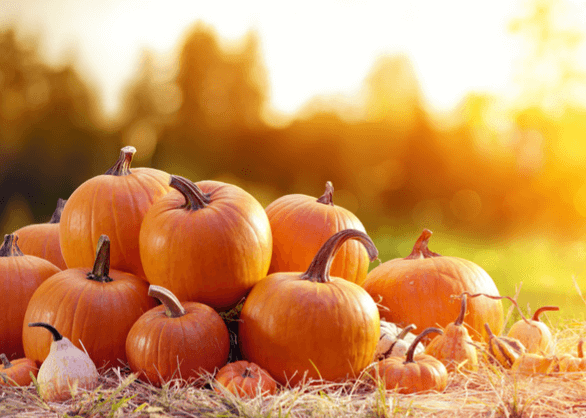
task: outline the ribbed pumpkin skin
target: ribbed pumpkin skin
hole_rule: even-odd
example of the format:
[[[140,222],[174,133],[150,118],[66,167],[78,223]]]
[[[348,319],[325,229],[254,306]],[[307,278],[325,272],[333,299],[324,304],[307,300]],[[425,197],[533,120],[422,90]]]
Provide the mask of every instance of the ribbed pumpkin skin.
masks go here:
[[[175,318],[168,317],[165,312],[165,306],[161,305],[150,310],[140,317],[132,327],[126,341],[126,347],[128,362],[132,371],[139,373],[141,379],[158,386],[173,378],[181,378],[186,380],[199,377],[202,370],[211,373],[225,365],[228,359],[230,344],[228,329],[218,313],[208,306],[197,302],[187,302],[182,305],[186,312],[183,316]]]
[[[45,223],[43,224],[34,224],[25,226],[14,232],[20,237],[18,243],[20,248],[24,254],[33,255],[51,262],[61,270],[68,269],[61,252],[59,234],[59,223]]]
[[[222,385],[229,391],[238,396],[255,398],[258,394],[267,395],[273,395],[277,390],[277,384],[267,371],[255,364],[244,360],[240,360],[226,365],[219,370],[215,378],[218,385]],[[215,391],[221,393],[220,389],[216,386]]]
[[[392,356],[376,363],[374,367],[378,377],[384,381],[386,390],[396,390],[400,393],[405,394],[422,392],[433,390],[440,392],[444,390],[447,386],[448,374],[444,365],[434,357],[426,354],[419,354],[414,356],[414,362],[406,363],[404,357],[396,357]]]
[[[28,303],[36,289],[49,277],[61,271],[60,269],[48,261],[31,255],[0,257],[0,352],[5,353],[9,359],[20,357],[24,357],[24,353],[22,337],[23,329],[22,325]]]
[[[31,373],[36,377],[38,373],[38,368],[36,364],[33,360],[26,358],[19,358],[11,361],[10,360],[11,366],[7,368],[3,365],[0,366],[0,385],[13,386],[28,386],[32,381],[30,374]]]
[[[259,280],[266,276],[271,258],[272,240],[270,225],[262,207],[254,197],[237,186],[215,181],[203,181],[195,183],[211,200],[204,208],[193,210],[182,207],[186,201],[183,194],[173,189],[165,196],[155,202],[144,218],[140,233],[140,252],[147,280],[151,283],[168,289],[181,301],[194,301],[203,303],[217,309],[227,309],[237,304]]]
[[[378,310],[373,300],[361,287],[344,279],[332,277],[329,283],[317,283],[301,279],[301,273],[274,273],[255,285],[245,302],[240,316],[239,339],[242,355],[248,360],[267,370],[279,383],[295,385],[302,380],[306,371],[308,378],[333,381],[356,375],[371,363],[380,334],[380,323]]]
[[[107,362],[108,368],[122,365],[118,359],[126,361],[125,348],[126,337],[132,325],[143,313],[156,306],[156,301],[148,296],[148,283],[140,278],[131,274],[110,269],[109,276],[113,281],[105,283],[90,280],[85,276],[91,269],[86,268],[67,269],[45,281],[33,294],[24,317],[23,338],[24,350],[28,358],[35,360],[40,365],[49,353],[52,337],[46,330],[25,326],[32,322],[44,322],[52,324],[79,349],[85,349],[99,369]]]
[[[266,207],[266,212],[270,222],[273,236],[273,251],[269,273],[282,272],[304,272],[311,262],[313,257],[324,243],[336,232],[346,229],[355,229],[366,233],[362,223],[353,213],[339,206],[334,206],[318,202],[316,198],[301,194],[291,194],[279,198]],[[352,240],[345,243],[334,258],[330,274],[335,277],[340,277],[360,285],[365,280],[368,270],[369,264],[367,252],[361,244]]]
[[[131,168],[131,174],[119,176],[106,174],[93,177],[79,186],[68,199],[62,214],[60,224],[60,244],[64,260],[69,268],[89,266],[93,264],[97,244],[102,233],[111,237],[111,268],[129,272],[144,278],[144,271],[141,264],[138,243],[140,228],[144,215],[156,199],[166,194],[169,189],[169,174],[150,168]]]

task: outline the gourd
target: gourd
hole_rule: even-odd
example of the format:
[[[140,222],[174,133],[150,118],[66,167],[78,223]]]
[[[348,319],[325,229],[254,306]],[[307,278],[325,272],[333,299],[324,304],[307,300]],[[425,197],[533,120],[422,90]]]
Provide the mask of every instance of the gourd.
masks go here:
[[[577,357],[570,354],[563,354],[560,356],[555,356],[555,359],[548,370],[548,373],[574,373],[578,372],[581,373],[586,372],[586,358],[584,358],[583,347],[584,342],[583,339],[580,339],[577,346]]]
[[[420,329],[436,326],[445,327],[458,315],[458,305],[449,302],[454,295],[460,295],[464,292],[481,293],[498,296],[499,292],[493,280],[481,267],[470,261],[456,257],[440,255],[429,250],[428,242],[433,232],[425,229],[415,244],[412,253],[405,258],[389,260],[371,270],[363,286],[379,305],[380,317],[388,321],[403,326],[413,323]],[[487,298],[478,298],[469,301],[466,325],[471,336],[475,341],[487,340],[484,323],[488,323],[492,329],[502,329],[504,317],[502,301]]]
[[[96,248],[101,235],[107,235],[112,239],[111,258],[111,265],[113,269],[129,272],[144,278],[144,272],[141,262],[138,245],[139,233],[143,217],[154,201],[168,192],[169,174],[152,168],[131,168],[131,161],[136,151],[134,147],[128,146],[121,149],[119,159],[106,173],[89,179],[76,188],[67,201],[63,210],[59,224],[60,243],[63,257],[69,268],[86,267],[93,265]]]
[[[31,374],[36,378],[38,371],[36,364],[33,360],[26,358],[21,358],[10,361],[4,353],[0,353],[0,361],[2,362],[2,366],[0,366],[0,385],[19,386],[28,386],[32,381]]]
[[[265,369],[281,384],[294,386],[305,380],[337,381],[358,374],[371,363],[380,334],[380,322],[378,310],[374,300],[358,285],[344,279],[330,276],[329,270],[336,253],[348,239],[356,239],[365,246],[371,260],[375,259],[378,253],[371,239],[363,232],[351,229],[338,232],[328,239],[319,250],[305,273],[293,272],[280,272],[269,275],[254,286],[244,303],[240,316],[239,337],[241,352],[245,359]]]
[[[268,271],[271,256],[272,240],[270,225],[262,207],[254,197],[235,185],[213,181],[194,182],[179,176],[171,176],[170,185],[172,189],[168,194],[156,201],[146,214],[140,230],[140,252],[148,283],[169,289],[180,301],[194,301],[206,304],[218,310],[226,310],[235,306]]]
[[[144,313],[133,325],[126,340],[126,353],[131,370],[139,374],[139,378],[159,387],[172,379],[187,382],[198,379],[202,374],[212,373],[226,364],[230,348],[230,339],[228,329],[219,314],[209,306],[196,302],[186,302],[182,304],[170,290],[152,284],[148,291],[149,295],[160,300],[162,304]]]
[[[41,397],[46,401],[63,401],[75,396],[79,389],[92,390],[97,387],[99,375],[95,365],[89,356],[83,351],[78,348],[67,338],[62,336],[56,328],[49,324],[41,322],[28,323],[28,327],[42,327],[50,331],[54,341],[50,344],[50,352],[38,371],[37,380]]]
[[[544,306],[536,310],[531,320],[526,321],[522,319],[512,325],[507,335],[510,337],[518,339],[526,348],[528,353],[540,353],[549,354],[553,353],[553,336],[548,326],[539,320],[541,313],[549,311],[558,311],[560,307],[554,306]]]
[[[554,356],[544,356],[540,354],[526,352],[518,357],[511,367],[512,373],[526,376],[538,374],[547,374],[556,359]]]
[[[518,340],[514,338],[506,336],[498,336],[494,335],[488,324],[484,325],[489,336],[488,345],[488,351],[492,359],[493,359],[505,368],[510,369],[517,358],[526,352],[524,345]]]
[[[268,372],[257,365],[244,360],[240,360],[223,366],[218,372],[215,378],[216,385],[214,389],[217,393],[222,393],[220,386],[238,396],[243,397],[254,397],[258,395],[271,395],[276,393],[277,387],[277,382],[272,378]]]
[[[415,348],[424,337],[433,332],[442,334],[442,330],[438,328],[430,327],[419,334],[414,340],[407,351],[405,358],[396,356],[392,356],[378,362],[374,366],[374,376],[376,380],[382,380],[385,389],[390,390],[395,390],[399,393],[406,394],[428,391],[434,390],[440,392],[447,388],[448,372],[443,363],[431,355],[425,354],[414,355]]]
[[[301,194],[293,194],[282,196],[271,203],[265,209],[270,223],[273,236],[273,248],[269,274],[277,272],[304,272],[321,246],[335,233],[345,229],[354,229],[366,232],[363,225],[356,215],[344,208],[334,204],[333,199],[334,189],[332,183],[328,181],[323,195],[319,198]],[[368,256],[365,250],[358,242],[351,241],[346,243],[336,256],[332,264],[331,274],[336,277],[340,277],[361,285],[365,280],[369,265]]]
[[[411,324],[401,330],[393,324],[383,320],[381,320],[381,332],[375,353],[374,360],[378,361],[390,356],[404,356],[415,336],[410,332],[416,328],[415,324]],[[409,341],[405,338],[409,336]],[[417,354],[417,348],[415,353]]]

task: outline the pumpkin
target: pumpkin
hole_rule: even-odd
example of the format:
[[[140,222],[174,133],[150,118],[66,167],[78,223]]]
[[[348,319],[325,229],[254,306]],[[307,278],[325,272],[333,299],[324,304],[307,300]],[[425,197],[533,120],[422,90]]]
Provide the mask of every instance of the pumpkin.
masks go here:
[[[48,223],[34,224],[25,226],[14,232],[20,239],[20,248],[24,254],[33,255],[45,259],[49,261],[62,270],[67,268],[61,252],[59,234],[59,224],[62,211],[66,201],[62,199],[58,199],[57,206],[51,218]]]
[[[396,326],[381,319],[381,332],[377,348],[375,352],[374,361],[378,361],[390,356],[397,356],[401,357],[404,356],[415,336],[410,332],[416,328],[415,324],[410,324],[402,330],[398,331]],[[410,341],[408,341],[404,338],[408,336],[410,337]]]
[[[586,372],[586,358],[584,358],[583,347],[584,339],[580,339],[578,343],[577,350],[577,358],[570,354],[564,354],[560,356],[556,356],[554,361],[548,370],[548,373],[559,373]]]
[[[50,348],[50,352],[38,371],[37,380],[41,397],[46,401],[63,401],[75,396],[79,389],[91,390],[97,387],[99,375],[95,365],[86,353],[72,344],[70,340],[62,336],[56,328],[49,324],[41,322],[27,324],[31,327],[42,327],[50,331],[53,338]]]
[[[28,304],[35,291],[46,279],[60,271],[60,269],[48,261],[32,255],[24,255],[17,244],[18,236],[14,234],[4,235],[4,240],[0,250],[0,307],[0,351],[6,354],[8,358],[17,358],[24,357],[23,341],[23,322]]]
[[[492,359],[500,364],[505,368],[510,369],[517,358],[526,352],[524,345],[517,339],[505,336],[498,336],[494,335],[488,324],[484,325],[489,336],[488,347],[488,351]]]
[[[244,360],[240,360],[226,365],[219,370],[215,378],[216,384],[215,391],[222,394],[222,390],[219,386],[223,387],[232,393],[241,397],[254,397],[258,395],[275,394],[277,389],[277,382],[272,378],[268,372],[257,365]]]
[[[148,293],[161,301],[162,305],[156,307],[143,314],[131,328],[126,341],[126,351],[129,365],[132,371],[138,373],[140,379],[159,386],[173,379],[192,380],[199,378],[204,373],[212,373],[226,364],[230,348],[229,332],[224,322],[218,313],[209,306],[196,302],[187,302],[183,304],[167,289],[151,284]]]
[[[363,286],[380,306],[379,310],[382,319],[404,326],[413,323],[420,329],[436,326],[445,327],[458,315],[459,307],[451,302],[451,297],[466,292],[500,295],[493,280],[481,267],[470,261],[456,257],[440,255],[428,250],[428,242],[433,232],[425,229],[417,241],[410,255],[405,258],[394,259],[383,263],[371,270]],[[472,338],[478,341],[487,339],[484,323],[488,323],[492,329],[499,330],[503,327],[504,317],[502,301],[486,298],[477,298],[469,301],[466,325]]]
[[[21,386],[28,386],[32,381],[31,374],[36,377],[38,372],[37,364],[33,360],[26,358],[21,358],[10,361],[3,352],[0,356],[0,361],[2,362],[2,366],[0,366],[0,385]]]
[[[344,230],[333,235],[319,250],[305,273],[293,272],[271,274],[255,285],[246,299],[241,311],[239,327],[239,342],[243,357],[265,369],[280,383],[294,386],[306,379],[336,381],[359,374],[372,361],[380,334],[380,321],[377,306],[370,296],[358,285],[344,279],[330,276],[329,270],[336,253],[348,239],[356,239],[365,246],[372,261],[378,253],[369,236],[359,230]]]
[[[447,370],[443,363],[434,357],[427,354],[422,354],[414,355],[416,347],[424,337],[433,332],[442,333],[441,329],[430,327],[423,331],[414,339],[406,353],[405,358],[397,356],[392,356],[378,362],[374,366],[374,376],[377,381],[382,381],[386,390],[395,390],[400,393],[407,394],[428,391],[442,391],[447,387],[448,374]]]
[[[552,356],[544,356],[539,354],[526,352],[516,359],[511,367],[511,371],[516,374],[527,376],[537,374],[546,374],[550,369],[556,360],[556,358]]]
[[[146,212],[155,200],[168,192],[169,174],[152,168],[129,168],[136,149],[130,146],[122,148],[118,161],[104,174],[93,177],[77,187],[65,204],[59,225],[60,241],[63,258],[69,268],[86,267],[91,266],[94,260],[96,247],[101,235],[107,235],[112,239],[111,258],[111,268],[128,272],[144,277],[139,251],[138,242],[141,223]]]
[[[156,301],[148,296],[148,283],[134,275],[109,268],[109,257],[110,241],[104,234],[99,242],[93,267],[68,269],[52,276],[41,285],[32,296],[24,317],[24,323],[35,322],[45,322],[59,328],[63,334],[78,347],[85,349],[97,366],[115,367],[126,361],[125,348],[126,337],[132,325],[143,313],[156,305]],[[28,358],[33,359],[39,364],[49,355],[50,345],[50,335],[40,328],[30,328],[25,326],[23,332],[24,350]]]
[[[220,310],[225,310],[234,307],[267,272],[271,258],[272,240],[270,225],[262,207],[255,198],[237,186],[215,181],[204,181],[196,184],[181,176],[171,176],[170,185],[172,190],[153,205],[146,214],[140,232],[140,252],[148,283],[167,288],[181,301],[196,301]]]
[[[553,339],[551,331],[544,323],[539,320],[541,313],[549,311],[558,311],[560,307],[554,306],[544,306],[536,310],[531,320],[526,321],[522,319],[512,325],[507,335],[510,337],[518,339],[526,348],[529,353],[540,353],[551,354],[553,351]]]
[[[314,197],[302,194],[292,194],[280,197],[265,208],[270,223],[273,236],[273,248],[269,274],[277,272],[304,272],[311,262],[313,257],[324,243],[335,233],[345,229],[354,229],[366,232],[363,225],[356,215],[344,208],[334,204],[333,199],[334,189],[332,183],[328,181],[323,195],[318,200]],[[367,253],[363,246],[354,241],[349,241],[338,252],[332,264],[331,274],[361,285],[365,279],[368,271],[369,262]]]
[[[473,371],[478,370],[478,357],[476,349],[467,330],[463,325],[467,307],[467,295],[462,295],[460,312],[456,320],[452,323],[448,324],[444,331],[443,335],[438,336],[431,341],[425,349],[425,353],[434,357],[441,361],[446,367],[449,373],[458,369]]]

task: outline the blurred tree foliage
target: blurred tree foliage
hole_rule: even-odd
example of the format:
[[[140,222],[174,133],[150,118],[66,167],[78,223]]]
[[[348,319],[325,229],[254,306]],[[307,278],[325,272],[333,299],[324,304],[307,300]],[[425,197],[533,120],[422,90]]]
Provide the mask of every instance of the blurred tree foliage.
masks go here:
[[[103,172],[113,163],[121,146],[129,144],[137,147],[135,166],[147,165],[198,180],[213,178],[236,183],[253,193],[264,205],[286,192],[320,196],[327,179],[335,183],[335,202],[357,213],[369,230],[404,225],[490,234],[505,234],[524,229],[575,237],[584,236],[586,209],[586,149],[583,131],[586,121],[585,104],[570,100],[571,92],[586,86],[580,67],[571,59],[583,39],[576,33],[556,26],[552,17],[560,2],[536,0],[527,15],[512,22],[510,31],[523,37],[532,48],[520,64],[520,73],[529,74],[545,59],[561,76],[550,84],[536,76],[520,79],[523,100],[510,104],[488,94],[470,93],[452,113],[438,116],[428,111],[409,59],[404,55],[380,57],[365,78],[361,99],[343,107],[335,98],[315,98],[286,124],[275,123],[269,107],[270,90],[257,36],[251,32],[238,42],[222,42],[212,28],[197,22],[179,44],[178,55],[170,60],[145,50],[138,75],[124,93],[122,109],[116,120],[103,121],[96,97],[71,64],[56,69],[41,62],[36,44],[18,41],[13,29],[0,34],[0,180],[2,188],[0,213],[12,195],[19,192],[28,202],[36,221],[47,220],[58,197],[67,197],[83,180]],[[565,100],[553,103],[551,97],[559,97],[563,91]]]

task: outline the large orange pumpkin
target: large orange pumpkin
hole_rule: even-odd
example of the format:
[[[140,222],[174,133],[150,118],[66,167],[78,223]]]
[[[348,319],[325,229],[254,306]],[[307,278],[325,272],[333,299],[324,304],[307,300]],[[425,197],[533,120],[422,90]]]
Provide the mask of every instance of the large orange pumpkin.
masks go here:
[[[63,270],[67,268],[61,252],[59,234],[59,224],[62,212],[66,201],[62,199],[58,199],[57,206],[49,222],[45,223],[27,225],[13,232],[19,236],[19,246],[24,254],[33,255],[47,260]]]
[[[56,328],[76,346],[86,351],[99,369],[103,366],[115,367],[126,361],[125,348],[126,337],[133,324],[142,314],[156,305],[156,301],[148,296],[148,283],[137,276],[109,268],[109,240],[107,236],[102,236],[99,242],[93,267],[68,269],[54,275],[44,282],[34,293],[24,316],[24,324],[35,322],[51,323]],[[52,339],[50,334],[39,328],[29,327],[25,325],[23,331],[24,350],[28,358],[33,359],[40,365],[49,354]]]
[[[419,331],[434,326],[445,327],[459,315],[460,305],[452,300],[452,296],[460,295],[464,292],[481,293],[498,296],[499,292],[493,280],[481,267],[470,261],[456,257],[442,256],[429,250],[427,245],[432,233],[426,229],[418,239],[409,257],[390,260],[376,267],[369,273],[363,286],[372,297],[381,305],[380,314],[385,320],[404,326],[414,323]],[[466,325],[472,338],[476,340],[488,339],[484,326],[487,322],[492,330],[502,330],[504,315],[501,301],[488,298],[469,299]]]
[[[173,190],[153,204],[145,216],[140,233],[140,253],[148,282],[168,289],[181,301],[198,301],[220,310],[235,306],[259,280],[266,276],[271,257],[272,241],[270,225],[262,207],[254,197],[237,186],[215,181],[204,181],[196,183],[179,176],[171,176],[170,184]]]
[[[283,196],[274,201],[266,207],[266,212],[270,222],[273,235],[273,251],[269,273],[305,271],[321,246],[335,233],[345,229],[354,229],[366,232],[362,223],[353,213],[333,203],[333,184],[327,181],[325,193],[319,199],[303,194],[294,194]],[[348,241],[339,251],[333,261],[331,274],[359,284],[365,280],[369,265],[368,256],[364,247],[355,241]]]
[[[23,327],[23,322],[28,303],[36,289],[49,277],[59,272],[60,269],[48,261],[32,255],[24,255],[17,245],[18,235],[10,234],[4,236],[4,241],[0,249],[0,351],[6,354],[9,359],[24,357],[22,337]]]
[[[356,375],[372,362],[380,333],[380,321],[376,303],[359,285],[340,278],[330,277],[329,270],[335,254],[349,238],[359,240],[367,249],[370,259],[374,260],[378,253],[375,246],[367,235],[358,230],[344,230],[333,235],[319,250],[306,272],[273,273],[255,285],[245,301],[240,315],[239,332],[239,342],[244,358],[267,370],[279,383],[296,385],[305,379],[335,381]]]
[[[122,148],[118,162],[103,175],[95,176],[79,186],[68,199],[63,210],[60,223],[60,241],[63,257],[69,268],[92,266],[95,255],[95,249],[102,234],[108,235],[111,240],[111,268],[129,272],[144,278],[144,273],[141,263],[138,245],[140,227],[145,213],[156,199],[168,192],[169,174],[152,168],[129,168],[136,149],[129,146]]]

